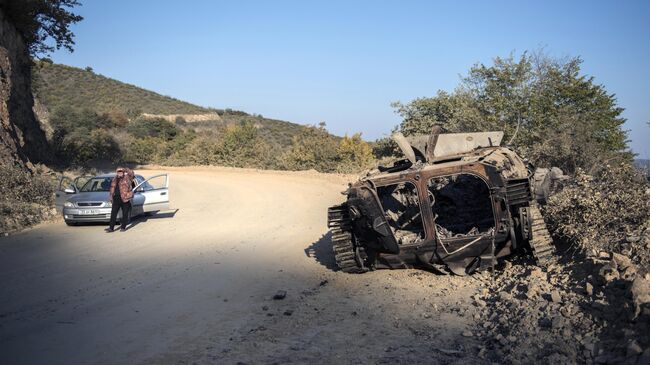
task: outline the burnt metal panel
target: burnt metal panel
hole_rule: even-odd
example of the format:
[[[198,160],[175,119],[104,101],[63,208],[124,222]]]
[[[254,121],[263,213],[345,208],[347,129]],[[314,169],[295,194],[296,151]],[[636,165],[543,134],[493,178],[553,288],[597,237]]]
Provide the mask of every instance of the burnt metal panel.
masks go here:
[[[510,179],[506,180],[506,195],[508,202],[509,206],[517,206],[528,205],[532,198],[529,179],[526,178],[522,179]]]

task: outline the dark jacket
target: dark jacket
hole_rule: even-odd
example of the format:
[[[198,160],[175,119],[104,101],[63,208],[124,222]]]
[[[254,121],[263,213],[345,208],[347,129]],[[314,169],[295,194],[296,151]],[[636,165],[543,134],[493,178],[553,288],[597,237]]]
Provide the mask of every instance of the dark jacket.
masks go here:
[[[127,168],[123,168],[124,172],[123,177],[119,181],[119,188],[121,200],[125,203],[131,200],[133,196],[133,191],[134,173],[131,169]],[[110,199],[112,199],[118,182],[117,174],[113,179],[111,183],[110,190]]]

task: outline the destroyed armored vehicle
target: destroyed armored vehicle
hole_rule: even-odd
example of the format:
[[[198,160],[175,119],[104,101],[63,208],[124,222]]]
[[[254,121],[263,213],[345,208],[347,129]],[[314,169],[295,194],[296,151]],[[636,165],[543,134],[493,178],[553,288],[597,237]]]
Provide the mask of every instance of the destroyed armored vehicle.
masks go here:
[[[533,186],[549,180],[534,174],[533,167],[510,149],[500,145],[504,132],[434,134],[406,138],[398,132],[392,136],[406,157],[389,167],[381,167],[368,173],[344,192],[347,197],[346,203],[328,208],[328,223],[337,264],[343,272],[360,273],[377,268],[401,268],[422,267],[445,273],[451,272],[462,275],[494,265],[497,259],[515,253],[531,254],[538,264],[545,264],[555,255],[552,241],[540,212],[536,196],[542,194],[534,192]]]

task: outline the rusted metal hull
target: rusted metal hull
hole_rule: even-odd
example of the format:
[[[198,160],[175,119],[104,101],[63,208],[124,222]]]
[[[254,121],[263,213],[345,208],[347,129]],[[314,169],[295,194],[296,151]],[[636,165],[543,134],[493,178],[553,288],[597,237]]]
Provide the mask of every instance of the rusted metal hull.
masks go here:
[[[434,161],[401,161],[393,167],[371,173],[350,186],[346,193],[347,199],[345,203],[330,209],[330,226],[339,233],[334,252],[344,252],[347,265],[343,271],[360,272],[377,268],[407,268],[417,266],[463,274],[494,265],[497,259],[516,252],[543,253],[537,259],[544,262],[551,252],[550,237],[536,207],[531,188],[532,168],[511,150],[501,147],[478,148],[460,156],[452,156]],[[535,238],[544,240],[545,247],[535,250]],[[342,212],[337,217],[343,224],[332,222],[332,212]]]

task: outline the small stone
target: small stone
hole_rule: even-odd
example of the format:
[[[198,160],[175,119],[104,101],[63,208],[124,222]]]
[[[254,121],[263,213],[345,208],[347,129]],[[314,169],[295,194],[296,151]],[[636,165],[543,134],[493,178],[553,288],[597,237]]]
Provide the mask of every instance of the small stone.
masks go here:
[[[288,309],[286,310],[285,310],[283,314],[286,316],[291,316],[293,314],[293,310]]]
[[[477,356],[482,359],[485,359],[486,355],[486,350],[483,346],[479,351]]]
[[[529,285],[525,293],[526,297],[529,299],[534,299],[536,296],[537,298],[538,292],[537,287]]]
[[[611,255],[608,252],[604,251],[600,251],[598,254],[598,258],[604,260],[609,260],[611,259]]]
[[[558,329],[564,326],[564,319],[560,316],[556,316],[555,318],[554,316],[551,322],[551,327],[554,329]]]
[[[644,365],[650,364],[650,347],[646,349],[638,359],[637,362],[637,364]]]
[[[273,297],[274,300],[281,300],[285,299],[287,292],[283,290],[278,290],[274,296]]]
[[[270,308],[269,307],[265,305],[265,306],[262,307],[263,312],[264,311],[266,311]]]
[[[602,266],[599,271],[599,276],[602,286],[614,280],[619,278],[619,274],[618,270],[614,261],[610,261]]]
[[[467,337],[473,337],[473,333],[470,331],[463,331],[462,334],[462,336]]]
[[[511,300],[512,297],[511,294],[505,291],[501,291],[499,294],[499,297],[500,301],[507,301]]]
[[[624,269],[621,275],[622,279],[626,280],[627,281],[632,281],[636,278],[637,271],[636,267],[632,265]]]
[[[613,253],[613,260],[616,262],[618,270],[621,271],[631,266],[633,266],[631,259],[624,255],[616,253]]]
[[[585,290],[587,294],[587,295],[592,296],[593,294],[593,285],[591,283],[587,282],[585,286]]]
[[[626,356],[628,357],[632,356],[636,356],[642,353],[644,351],[643,350],[637,342],[638,341],[634,340],[627,345],[626,352]]]
[[[499,342],[502,346],[506,346],[508,344],[508,340],[504,337],[503,336],[499,339]]]
[[[561,302],[561,298],[560,293],[556,290],[555,290],[550,293],[550,298],[552,302],[557,303]]]

